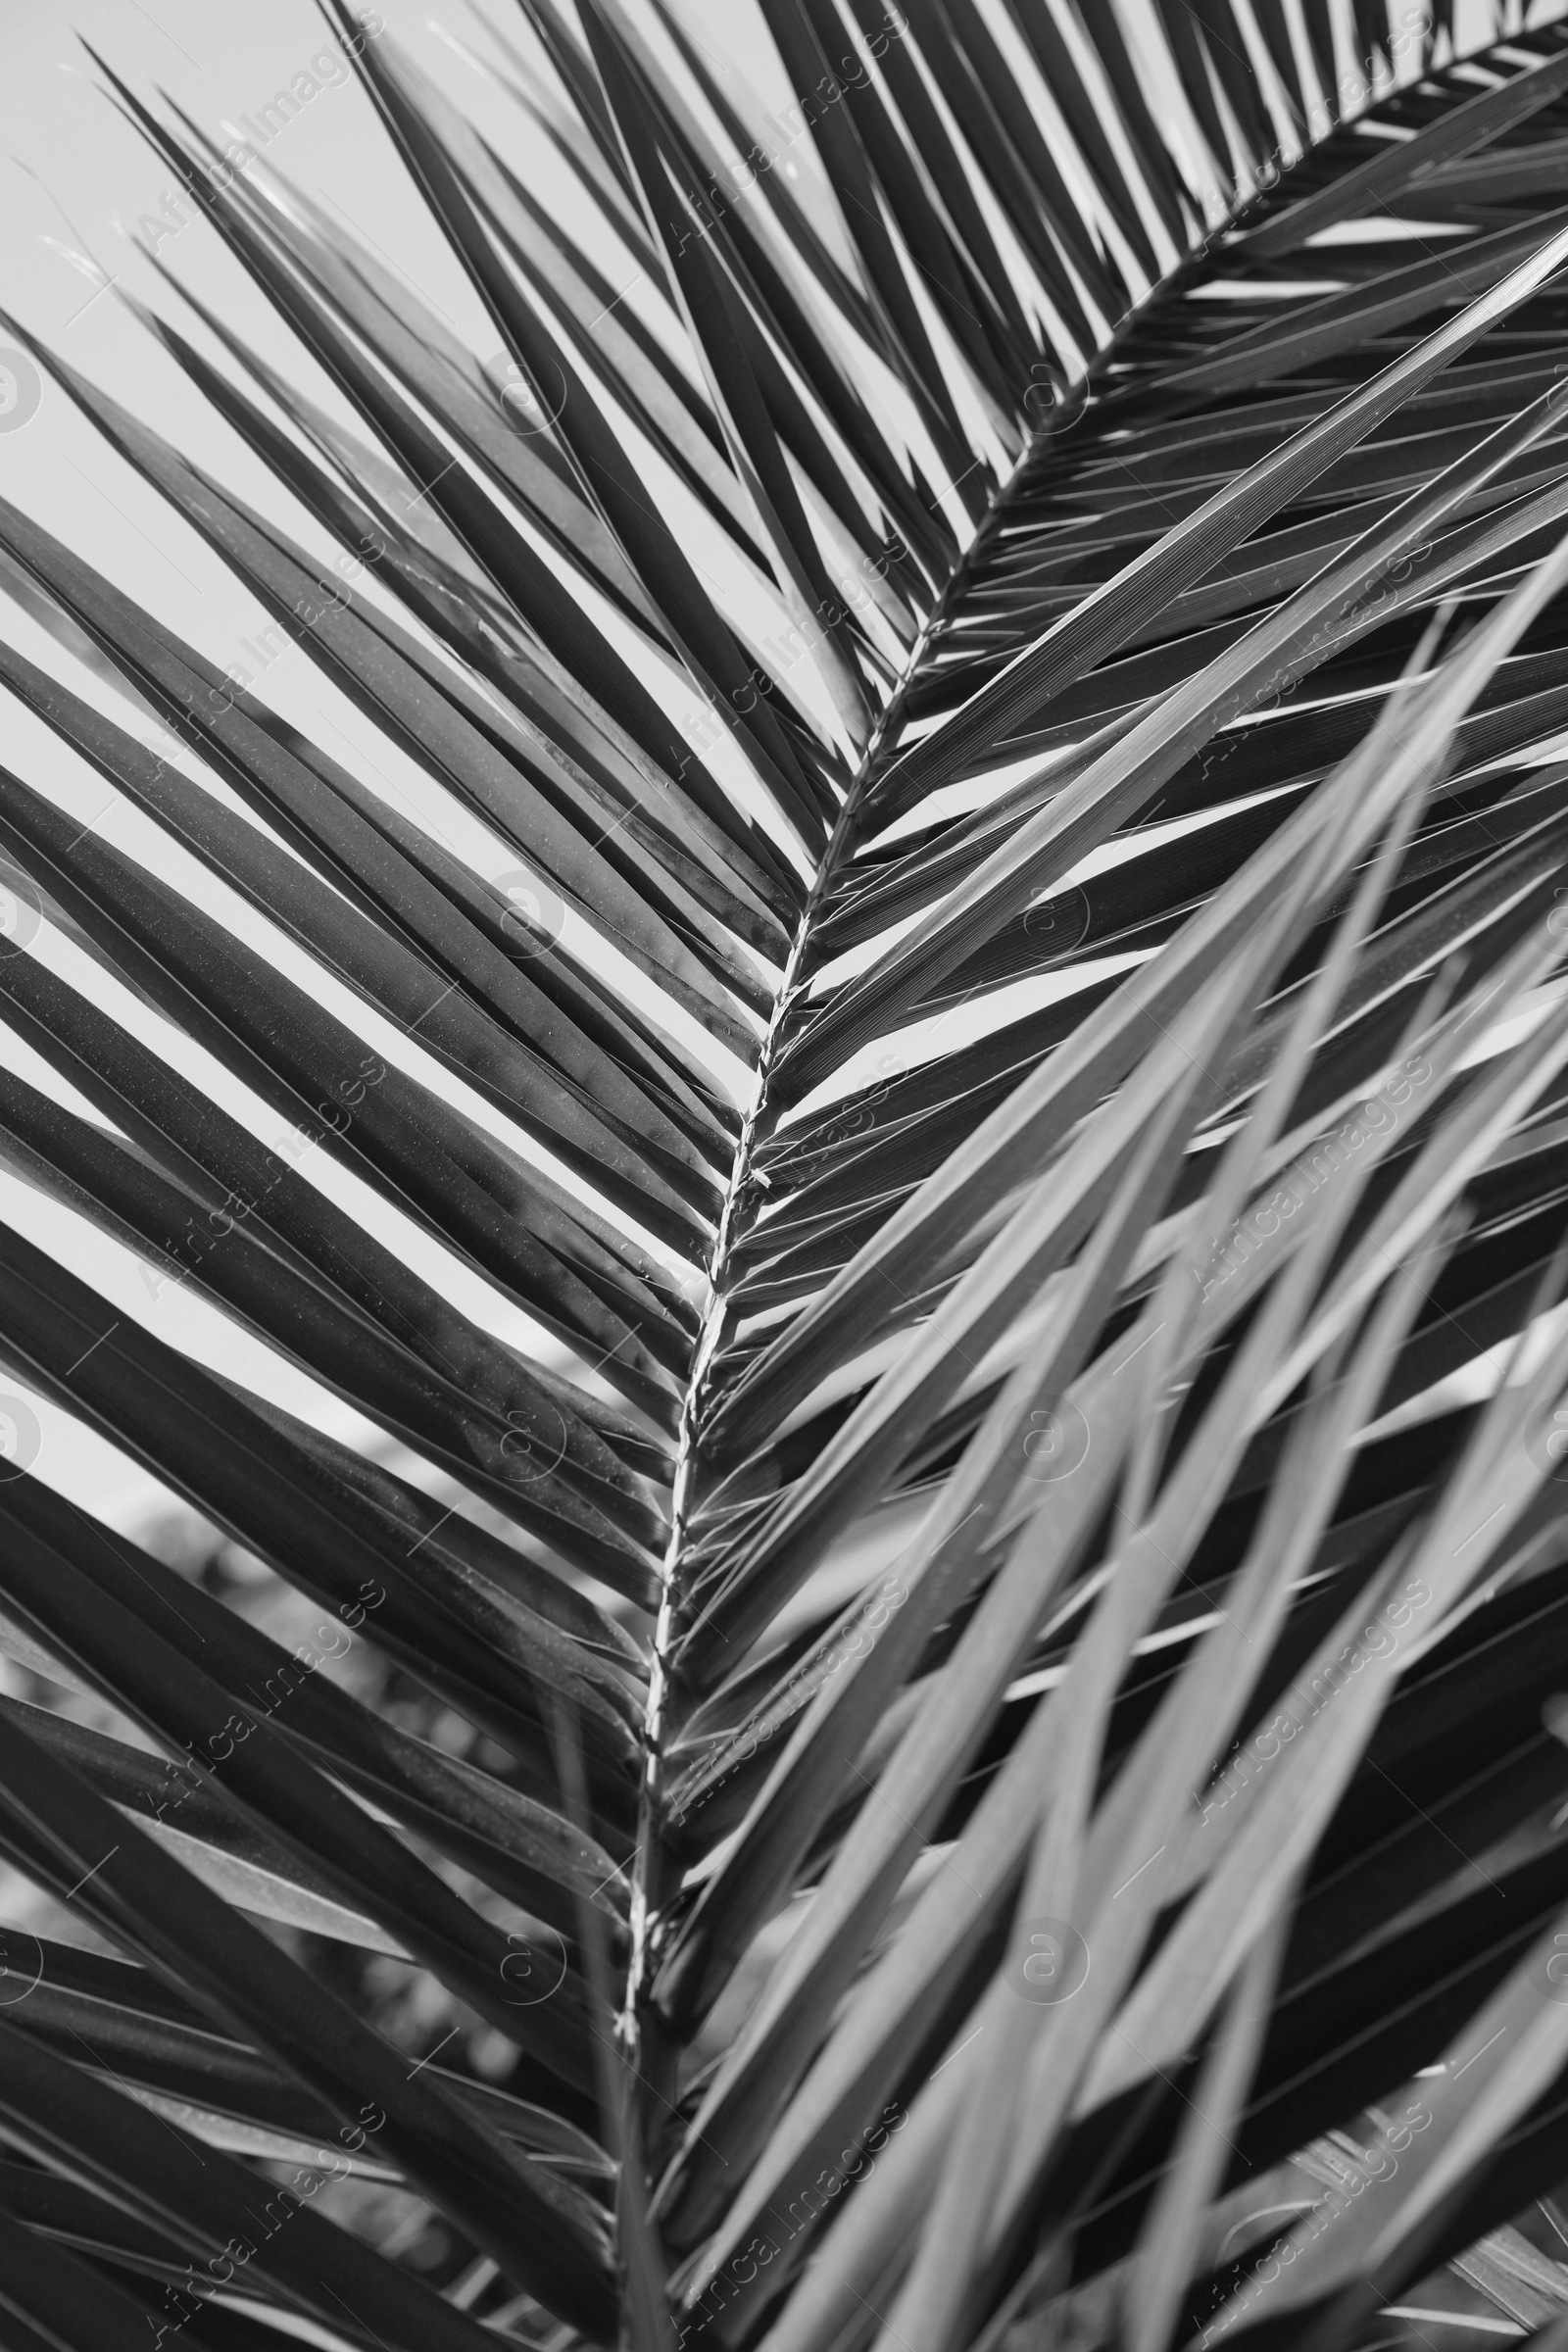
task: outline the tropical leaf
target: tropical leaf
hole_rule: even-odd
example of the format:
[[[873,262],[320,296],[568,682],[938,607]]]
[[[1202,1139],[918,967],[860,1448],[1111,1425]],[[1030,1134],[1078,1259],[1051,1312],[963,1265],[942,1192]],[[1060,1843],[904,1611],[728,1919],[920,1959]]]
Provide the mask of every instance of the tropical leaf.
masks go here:
[[[768,0],[734,23],[677,0],[538,0],[442,40],[330,4],[330,45],[262,116],[286,122],[331,81],[438,258],[433,291],[272,157],[263,132],[226,146],[121,57],[87,56],[119,136],[172,173],[212,272],[153,231],[93,300],[148,360],[137,383],[8,309],[12,385],[248,627],[241,664],[200,605],[172,610],[15,469],[0,498],[0,682],[13,722],[0,803],[0,2334],[35,2346],[625,2344],[637,2352],[1028,2352],[1050,2340],[1165,2352],[1225,2333],[1313,2352],[1564,2328],[1568,1666],[1561,1426],[1568,1388],[1568,27],[1551,9],[1395,11],[1382,1]],[[93,1479],[108,1459],[148,1498],[133,1535]]]

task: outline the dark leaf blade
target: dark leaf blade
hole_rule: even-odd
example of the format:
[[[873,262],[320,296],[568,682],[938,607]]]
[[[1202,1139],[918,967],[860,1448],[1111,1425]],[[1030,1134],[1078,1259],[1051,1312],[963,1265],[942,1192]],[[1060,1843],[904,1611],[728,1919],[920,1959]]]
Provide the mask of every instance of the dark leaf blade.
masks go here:
[[[350,1614],[378,1590],[386,1593],[375,1639],[506,1743],[519,1727],[525,1758],[538,1744],[507,1654],[519,1646],[518,1620],[491,1586],[467,1569],[462,1549],[414,1569],[415,1547],[397,1541],[412,1516],[422,1544],[441,1512],[334,1444],[222,1383],[133,1325],[108,1315],[96,1294],[23,1240],[5,1231],[0,1242],[9,1286],[0,1336],[6,1358],[72,1411],[86,1417],[318,1599]]]
[[[1538,1427],[1560,1385],[1568,1047],[1560,981],[1567,485],[1559,443],[1561,28],[1534,26],[1459,61],[1450,5],[1413,30],[1382,0],[1107,9],[766,0],[766,102],[713,55],[687,2],[526,0],[522,24],[448,45],[490,85],[472,128],[390,45],[332,11],[357,85],[318,109],[376,107],[449,286],[555,416],[523,437],[458,328],[316,195],[152,115],[112,86],[272,314],[253,346],[198,302],[196,343],[160,328],[173,427],[61,377],[231,593],[257,597],[293,667],[289,616],[355,715],[476,844],[471,865],[286,721],[16,514],[3,580],[115,730],[4,655],[0,673],[69,748],[70,779],[0,779],[21,953],[0,955],[0,1135],[20,1231],[0,1231],[0,1356],[250,1553],[248,1596],[164,1569],[24,1475],[0,1481],[0,1651],[42,1681],[0,1708],[5,1856],[95,1935],[178,1976],[60,1952],[15,2023],[57,2065],[98,2038],[89,2088],[257,2173],[332,2144],[345,2052],[232,1929],[318,1930],[363,2019],[413,1946],[457,1990],[505,1902],[576,1955],[518,2039],[547,2115],[402,2057],[471,2137],[368,2134],[357,2197],[437,2207],[450,2307],[501,2334],[556,2326],[503,2246],[514,2169],[556,2216],[570,2328],[662,2352],[678,2330],[729,2352],[947,2352],[1027,2334],[1169,2352],[1266,2247],[1255,2198],[1320,2204],[1367,2104],[1450,2054],[1458,2090],[1393,2184],[1388,2264],[1372,2197],[1261,2316],[1268,2333],[1349,2343],[1390,2297],[1532,2328],[1547,2254],[1473,2244],[1568,2165],[1568,2130],[1540,2092],[1568,2044],[1519,1972],[1568,1897],[1553,1693],[1564,1668],[1553,1482]],[[34,2236],[155,2297],[203,2250],[42,2147],[38,2188],[0,2176]],[[1284,1955],[1254,1985],[1259,2061],[1229,2175],[1161,2190],[1200,2051],[1267,1916]],[[184,1356],[74,1277],[82,1218],[195,1294]],[[1033,1912],[1071,1913],[1094,1964],[1069,2004],[1014,1997]],[[300,1594],[363,1642],[341,1690],[245,1621]],[[252,1723],[243,1763],[168,1779],[115,1732],[178,1752],[198,1701]],[[304,1372],[398,1441],[396,1471],[270,1403]],[[518,956],[490,842],[565,906],[556,951]],[[510,1511],[489,1451],[556,1415],[566,1446]],[[69,1809],[90,1804],[181,1878],[126,1886]],[[1336,1643],[1367,1656],[1266,1763],[1257,1740],[1304,1675],[1339,1685]],[[284,2294],[189,2312],[190,2339],[258,2346]],[[307,612],[322,540],[380,566],[330,620]],[[304,1103],[324,1157],[273,1184],[259,1146]],[[671,721],[698,690],[730,737],[715,781]],[[1410,1565],[1429,1579],[1392,1652],[1368,1629]],[[125,749],[154,717],[197,755],[174,779]],[[207,451],[215,417],[240,434],[249,504]],[[1038,1472],[1077,1413],[1089,1447],[1063,1484]],[[509,1345],[520,1312],[550,1332],[532,1371]],[[267,1397],[204,1368],[227,1339]],[[812,612],[839,637],[806,679]],[[775,585],[799,637],[764,643]],[[733,658],[763,707],[725,707]]]
[[[322,2093],[343,2126],[362,2130],[375,2113],[383,2114],[387,2145],[508,2269],[539,2287],[593,2331],[605,2324],[607,2296],[603,2258],[544,2191],[544,2175],[530,2175],[428,2086],[407,2078],[389,2050],[343,2006],[134,1831],[127,1836],[122,1818],[6,1723],[0,1722],[0,1778],[14,1814],[48,1856],[51,1875],[62,1888],[81,1884],[76,1898],[112,1938],[127,1943],[175,1984],[194,1990],[210,2015],[265,2047]],[[519,2241],[518,2219],[526,2214],[533,2226],[525,2244]],[[0,1842],[11,1843],[10,1822],[0,1824]]]
[[[266,708],[159,629],[12,511],[13,549],[94,628],[126,677],[156,700],[172,724],[367,911],[404,933],[403,952],[333,913],[332,901],[267,856],[252,827],[238,828],[167,763],[128,739],[17,653],[6,654],[6,680],[115,783],[136,791],[160,818],[192,835],[198,852],[282,920],[336,960],[405,1027],[440,1022],[441,1001],[428,995],[432,975],[445,968],[513,1032],[510,1054],[498,1060],[498,1042],[468,1018],[460,1060],[476,1059],[492,1087],[537,1113],[550,1099],[529,1082],[527,1061],[542,1054],[581,1095],[601,1096],[612,1120],[642,1134],[689,1179],[703,1166],[682,1138],[668,1133],[659,1105],[595,1053],[589,1037],[552,1004],[535,940],[515,914],[510,935],[492,918],[514,955],[461,914],[452,895],[428,878],[437,861],[434,843],[425,843],[423,867],[409,854],[419,836],[343,769],[318,755],[309,762],[278,738]],[[559,1102],[553,1133],[563,1145],[572,1140],[569,1106]],[[471,904],[495,898],[471,871],[465,876]],[[615,1149],[602,1133],[589,1156],[615,1165]],[[192,810],[202,821],[179,823]]]
[[[124,1608],[160,1603],[149,1620],[164,1637],[248,1709],[265,1715],[330,1771],[516,1900],[561,1927],[572,1926],[560,1890],[583,1894],[615,1916],[624,1903],[612,1858],[596,1843],[565,1834],[559,1814],[378,1717],[363,1702],[140,1549],[108,1534],[29,1477],[8,1482],[0,1505],[13,1540],[60,1555]],[[328,1629],[345,1649],[380,1605],[375,1585]],[[593,1794],[599,1798],[604,1784],[596,1773]],[[555,1795],[553,1774],[543,1785]]]
[[[152,1971],[37,1938],[42,1971],[22,2014],[5,2021],[58,2055],[146,2094],[140,2102],[206,2145],[252,2156],[272,2149],[278,2159],[309,2166],[314,2151],[338,2135],[329,2112],[271,2062],[218,2032],[201,2012],[173,2002]],[[432,2065],[427,2070],[445,2094],[497,2134],[548,2163],[561,2177],[600,2187],[613,2177],[612,2164],[598,2144],[563,2118]],[[397,2167],[368,2139],[363,2147],[339,2155],[352,2178],[397,2180]]]
[[[458,1380],[470,1402],[523,1432],[549,1433],[564,1443],[559,1465],[568,1478],[578,1473],[605,1498],[605,1490],[618,1491],[628,1504],[646,1492],[642,1479],[668,1486],[668,1455],[629,1419],[575,1386],[533,1367],[484,1334],[313,1186],[282,1154],[273,1152],[111,1017],[33,958],[13,957],[0,968],[6,1021],[52,1062],[98,1111],[192,1199],[181,1215],[153,1238],[178,1280],[198,1271],[238,1227],[255,1218],[286,1259],[304,1260],[440,1380]],[[614,1642],[607,1622],[589,1607],[575,1607],[560,1583],[542,1576],[532,1595],[534,1605],[596,1640]]]
[[[1562,212],[1555,211],[1466,243],[1457,254],[1438,261],[1413,264],[1365,288],[1324,297],[1279,326],[1269,320],[1229,340],[1212,359],[1172,372],[1166,383],[1167,397],[1173,402],[1251,388],[1331,360],[1339,353],[1420,319],[1441,305],[1486,293],[1520,261],[1562,230]]]
[[[1133,815],[1210,738],[1219,719],[1244,714],[1271,687],[1291,685],[1351,635],[1387,617],[1389,605],[1431,592],[1517,540],[1527,553],[1545,554],[1564,509],[1558,472],[1547,490],[1512,501],[1471,524],[1453,522],[1475,505],[1477,488],[1505,466],[1518,441],[1547,429],[1558,411],[1557,395],[1551,393],[1442,473],[1429,490],[1412,494],[1226,652],[1164,699],[1090,738],[1096,757],[1076,774],[1077,761],[1067,764],[1065,787],[960,886],[808,1026],[796,1053],[804,1066],[794,1084],[881,1026],[885,1029],[921,998],[904,990],[903,977],[912,969],[943,982],[1003,912],[1025,916],[1112,827],[1078,833],[1074,822],[1102,778],[1111,785],[1101,815]],[[1189,739],[1182,734],[1187,712],[1231,674],[1247,679],[1231,703],[1217,695]],[[1060,856],[1036,861],[1033,843],[1049,836],[1061,844]],[[1396,585],[1378,591],[1408,550],[1420,550]],[[990,911],[971,922],[971,909],[986,897]],[[1123,804],[1113,778],[1131,788]]]
[[[1425,197],[1424,181],[1443,167],[1506,134],[1568,89],[1568,58],[1551,56],[1549,48],[1540,64],[1515,74],[1497,88],[1484,90],[1440,115],[1407,141],[1384,148],[1355,170],[1339,175],[1315,195],[1283,206],[1262,223],[1245,231],[1240,250],[1250,258],[1264,262],[1300,249],[1309,237],[1340,220],[1386,208],[1396,196],[1408,195],[1418,207]]]
[[[663,918],[670,913],[684,933],[692,932],[691,901],[674,881],[658,890],[644,866],[640,891],[588,838],[587,810],[564,822],[518,761],[508,758],[396,643],[389,623],[369,624],[347,583],[317,578],[303,560],[127,416],[63,370],[74,391],[111,439],[170,497],[274,612],[285,631],[379,723],[536,861],[578,910],[592,909],[618,947],[745,1054],[752,1038],[729,1000],[757,992],[754,968],[727,953],[723,941],[700,935],[697,956]],[[176,724],[199,738],[239,734],[231,685],[210,674],[200,698],[175,674],[160,682]],[[13,551],[70,580],[46,535],[20,532],[13,517]],[[128,608],[77,565],[74,585],[111,614],[110,629],[129,619]],[[169,671],[142,635],[141,660]],[[615,831],[618,819],[592,824],[599,839]],[[715,966],[723,985],[715,990],[701,966]]]
[[[369,1918],[500,2030],[528,2041],[555,2071],[585,2085],[590,2074],[579,2006],[566,1988],[546,2029],[531,2010],[509,2006],[505,1965],[511,1942],[288,1742],[262,1710],[228,1706],[229,1693],[193,1664],[187,1649],[174,1653],[139,1616],[76,1574],[67,1560],[31,1545],[20,1546],[6,1565],[7,1603],[39,1638],[172,1753],[187,1751],[196,1762],[197,1785],[172,1791],[194,1802],[181,1821],[156,1824],[289,1882],[297,1865],[341,1906]],[[260,1846],[236,1834],[234,1814],[261,1833]],[[93,1753],[94,1777],[114,1763]],[[203,1785],[217,1783],[210,1805],[204,1802]]]
[[[149,2309],[74,2253],[51,2246],[17,2219],[7,2202],[0,2197],[0,2258],[4,2264],[4,2283],[0,2285],[0,2306],[8,2315],[8,2332],[14,2330],[18,2352],[59,2352],[60,2346],[92,2343],[107,2352],[145,2352],[153,2320]]]
[[[202,1199],[143,1166],[138,1156],[21,1082],[0,1073],[0,1153],[21,1173],[163,1269],[160,1279],[209,1297],[323,1383],[544,1537],[560,1554],[579,1564],[595,1563],[622,1538],[655,1555],[668,1532],[662,1514],[636,1507],[635,1490],[608,1448],[525,1379],[508,1382],[515,1401],[489,1410],[466,1397],[455,1379],[421,1365],[293,1250],[272,1240],[265,1201],[236,1221],[223,1197]]]
[[[790,869],[771,850],[763,830],[740,816],[651,694],[487,493],[462,466],[448,466],[446,445],[362,356],[309,285],[310,270],[336,259],[324,249],[293,252],[294,269],[284,263],[269,239],[288,241],[284,214],[270,220],[266,229],[180,146],[166,135],[112,74],[110,77],[134,120],[202,210],[373,429],[395,452],[420,496],[429,498],[444,520],[571,676],[587,682],[608,711],[670,777],[681,779],[709,815],[784,878]],[[409,337],[404,361],[437,415],[449,410],[456,392],[450,375],[425,384],[421,344]],[[514,446],[514,437],[474,391],[472,424],[505,455]],[[404,290],[390,282],[393,302],[363,322],[373,347],[397,317]],[[362,306],[354,297],[354,277],[339,266],[332,292],[357,318]],[[373,257],[359,256],[355,263],[373,274]]]
[[[667,1413],[671,1383],[660,1360],[683,1362],[690,1341],[623,1258],[571,1211],[564,1192],[493,1144],[479,1129],[361,1046],[350,1030],[322,1015],[302,991],[164,884],[100,843],[78,841],[70,820],[12,777],[0,781],[0,836],[105,946],[112,963],[248,1080],[314,1146],[347,1148],[383,1189],[416,1204],[506,1288],[516,1288],[569,1343],[613,1363],[612,1378],[645,1404]],[[455,1235],[440,1200],[466,1202],[466,1233]]]
[[[589,14],[589,35],[651,225],[662,245],[694,348],[702,353],[734,464],[761,525],[779,588],[813,633],[807,639],[846,723],[862,742],[871,724],[841,602],[834,593],[763,397],[759,368],[771,380],[778,375],[770,354],[705,237],[692,246],[691,227],[683,224],[682,212],[701,214],[702,190],[662,152],[647,126],[656,112],[647,83],[634,78],[632,61],[601,16]]]
[[[474,719],[523,755],[534,782],[557,795],[559,807],[624,827],[680,885],[763,954],[788,944],[783,925],[794,911],[774,873],[747,857],[679,788],[622,741],[603,712],[594,717],[549,669],[542,649],[505,631],[506,619],[476,569],[460,569],[449,558],[466,559],[455,540],[446,561],[430,552],[428,524],[417,539],[400,525],[385,497],[365,504],[359,490],[344,490],[173,330],[149,313],[145,320],[203,393],[338,540],[347,565],[374,564],[378,576],[478,675],[501,689],[511,710],[502,712],[448,666],[438,683]],[[303,431],[341,447],[320,416],[241,345],[235,354]],[[415,639],[403,634],[398,647],[434,683],[437,666]],[[357,475],[368,473],[369,452],[355,452]],[[375,624],[386,633],[388,616],[378,613]]]
[[[93,2079],[82,2066],[55,2057],[10,2019],[0,2022],[5,2052],[3,2096],[8,2123],[26,2147],[87,2177],[121,2208],[160,2232],[167,2231],[180,2252],[199,2261],[197,2295],[216,2292],[235,2278],[329,2328],[341,2327],[346,2309],[367,2344],[391,2329],[391,2342],[439,2342],[454,2352],[475,2352],[483,2339],[474,2324],[386,2263],[359,2240],[322,2220],[305,2200],[337,2175],[336,2141],[368,2145],[363,2126],[341,2132],[332,2127],[318,2163],[297,2170],[285,2194],[210,2146],[199,2154],[177,2131]]]
[[[898,760],[874,790],[886,802],[896,782],[902,799],[929,790],[958,771],[959,759],[980,744],[1010,733],[1018,721],[1113,651],[1137,620],[1202,576],[1249,533],[1299,493],[1544,281],[1568,248],[1562,234],[1538,238],[1536,256],[1469,305],[1461,316],[1378,374],[1369,385],[1348,395],[1283,448],[1228,485],[1115,581],[1090,596],[928,741]]]
[[[840,87],[801,0],[764,0],[764,15],[795,90],[797,104],[809,126],[841,208],[851,245],[857,253],[891,343],[903,361],[909,390],[920,404],[939,454],[972,514],[981,511],[972,477],[979,469],[963,443],[951,397],[881,212],[867,160],[856,129],[837,101]]]
[[[417,178],[498,325],[521,356],[537,393],[553,409],[555,385],[565,386],[555,424],[640,580],[658,580],[662,612],[699,681],[718,696],[728,721],[746,744],[756,766],[812,839],[820,837],[810,815],[820,788],[796,755],[768,707],[759,699],[746,662],[663,518],[625,486],[623,455],[591,390],[579,375],[541,315],[523,300],[495,258],[456,167],[430,136],[391,66],[370,46],[359,50],[359,63],[400,151]]]

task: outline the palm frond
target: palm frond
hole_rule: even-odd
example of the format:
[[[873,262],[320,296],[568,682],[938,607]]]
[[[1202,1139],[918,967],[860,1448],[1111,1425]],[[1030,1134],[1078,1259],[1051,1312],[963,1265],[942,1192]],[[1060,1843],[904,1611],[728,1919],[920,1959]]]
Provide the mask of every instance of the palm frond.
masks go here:
[[[246,666],[15,481],[0,508],[11,761],[0,778],[0,1841],[16,1922],[0,1931],[0,2311],[17,2345],[571,2345],[795,2352],[1020,2352],[1056,2337],[1162,2352],[1217,2335],[1370,2352],[1425,2313],[1524,2333],[1568,2309],[1568,2268],[1520,2220],[1568,2172],[1561,1429],[1568,1266],[1568,23],[1348,1],[769,0],[732,29],[672,0],[532,0],[437,52],[331,0],[325,15],[388,181],[420,206],[446,271],[437,301],[289,173],[92,53],[118,132],[160,159],[227,272],[227,303],[154,251],[104,290],[158,397],[3,313],[49,416],[249,620]],[[186,1508],[250,1581],[194,1576],[115,1526],[72,1466],[88,1435]],[[734,30],[764,89],[713,51]]]

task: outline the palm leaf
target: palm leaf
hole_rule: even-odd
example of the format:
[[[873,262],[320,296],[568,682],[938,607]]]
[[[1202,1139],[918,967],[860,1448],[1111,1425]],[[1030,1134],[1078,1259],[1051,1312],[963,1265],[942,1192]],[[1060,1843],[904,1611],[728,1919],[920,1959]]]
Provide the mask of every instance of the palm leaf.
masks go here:
[[[101,91],[204,223],[229,296],[188,286],[180,253],[98,285],[147,353],[156,401],[8,312],[7,332],[95,479],[125,485],[250,626],[247,669],[28,499],[0,501],[10,762],[0,773],[0,1852],[12,1872],[0,1991],[0,2305],[18,2346],[528,2343],[816,2352],[1020,2352],[1053,2334],[1162,2352],[1221,2333],[1367,2352],[1418,2319],[1522,2332],[1568,2309],[1568,2274],[1526,2212],[1568,2174],[1558,1946],[1568,1913],[1560,1450],[1568,1078],[1560,876],[1568,862],[1566,27],[1351,4],[764,0],[747,36],[774,113],[683,0],[537,0],[430,57],[334,3],[326,14],[387,180],[423,209],[447,275],[437,302],[309,191],[94,55]],[[111,1454],[204,1532],[206,1574],[121,1531],[74,1465]]]

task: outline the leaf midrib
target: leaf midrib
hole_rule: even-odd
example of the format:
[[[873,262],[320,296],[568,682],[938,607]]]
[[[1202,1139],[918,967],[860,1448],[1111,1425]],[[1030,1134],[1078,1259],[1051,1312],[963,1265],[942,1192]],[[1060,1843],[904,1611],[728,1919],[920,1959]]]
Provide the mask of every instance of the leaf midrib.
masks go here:
[[[808,893],[759,1053],[753,1096],[738,1139],[708,1271],[709,1290],[681,1413],[661,1604],[651,1651],[649,1691],[642,1722],[644,1765],[631,1890],[632,1946],[619,2031],[632,2080],[641,2080],[644,2036],[651,2019],[647,1998],[657,1972],[657,1930],[669,1887],[669,1859],[660,1834],[669,1652],[683,1592],[684,1536],[690,1493],[700,1463],[706,1385],[713,1359],[722,1344],[729,1304],[725,1277],[752,1176],[755,1146],[770,1132],[769,1083],[777,1045],[796,999],[815,924],[847,855],[857,843],[859,808],[926,657],[967,582],[976,558],[1004,519],[1009,499],[1027,475],[1043,435],[1027,438],[1006,477],[996,486],[916,636],[867,742]]]

